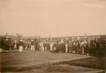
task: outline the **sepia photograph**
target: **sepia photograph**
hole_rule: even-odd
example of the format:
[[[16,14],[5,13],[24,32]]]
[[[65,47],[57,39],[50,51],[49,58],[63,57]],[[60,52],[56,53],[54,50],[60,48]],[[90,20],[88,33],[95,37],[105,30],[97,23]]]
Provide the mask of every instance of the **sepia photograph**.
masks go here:
[[[0,0],[0,73],[106,73],[106,0]]]

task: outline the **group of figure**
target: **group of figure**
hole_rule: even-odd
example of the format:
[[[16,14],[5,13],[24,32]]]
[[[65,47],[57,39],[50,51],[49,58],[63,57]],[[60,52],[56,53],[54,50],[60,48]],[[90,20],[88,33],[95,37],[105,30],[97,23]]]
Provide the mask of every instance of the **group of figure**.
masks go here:
[[[77,40],[79,39],[64,40],[64,39],[49,41],[51,40],[45,40],[39,41],[38,39],[32,40],[21,40],[23,39],[18,40],[4,39],[6,40],[1,43],[2,46],[5,42],[7,46],[8,44],[7,49],[15,50],[19,50],[17,51],[21,52],[25,50],[38,51],[47,51],[59,53],[59,52],[66,53],[72,53],[79,54],[88,55],[89,51],[89,49],[91,49],[97,47],[102,44],[101,48],[102,46],[103,48],[103,43],[101,42],[102,43],[98,43],[98,40],[94,39],[94,40],[83,39]]]

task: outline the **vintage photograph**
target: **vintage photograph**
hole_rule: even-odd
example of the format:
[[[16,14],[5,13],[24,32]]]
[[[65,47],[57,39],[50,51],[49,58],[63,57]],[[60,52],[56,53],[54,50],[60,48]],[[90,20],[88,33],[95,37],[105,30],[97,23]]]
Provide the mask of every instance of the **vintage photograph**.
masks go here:
[[[0,0],[0,73],[106,73],[106,20],[106,0]]]

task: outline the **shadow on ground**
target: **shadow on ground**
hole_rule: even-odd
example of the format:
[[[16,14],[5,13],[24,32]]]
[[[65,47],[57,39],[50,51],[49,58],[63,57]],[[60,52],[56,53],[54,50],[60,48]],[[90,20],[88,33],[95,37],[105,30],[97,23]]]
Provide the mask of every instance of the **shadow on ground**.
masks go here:
[[[106,70],[106,63],[105,65],[106,61],[106,57],[102,58],[92,57],[87,58],[80,59],[69,61],[65,61],[57,63],[58,64],[65,64],[77,66],[81,66],[90,68],[94,68]]]

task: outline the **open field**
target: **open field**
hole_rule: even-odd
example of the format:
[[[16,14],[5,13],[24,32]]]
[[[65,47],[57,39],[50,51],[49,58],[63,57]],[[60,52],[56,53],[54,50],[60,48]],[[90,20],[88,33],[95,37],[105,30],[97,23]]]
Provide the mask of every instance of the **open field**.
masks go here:
[[[16,72],[25,73],[29,72],[27,73],[90,73],[88,72],[93,73],[99,73],[97,72],[101,71],[99,72],[104,71],[100,69],[88,68],[80,66],[76,66],[65,63],[60,63],[63,62],[70,61],[70,62],[74,60],[80,59],[91,58],[88,56],[74,54],[64,53],[57,53],[43,52],[39,52],[27,51],[23,51],[22,53],[15,51],[12,52],[4,53],[0,53],[1,59],[0,58],[0,63],[2,67],[1,68],[2,70],[1,71],[9,73],[14,73]]]
[[[58,64],[65,64],[77,66],[81,66],[91,68],[104,69],[105,71],[106,67],[106,57],[102,58],[90,57],[89,58],[77,59],[78,60],[68,61],[61,62]]]

